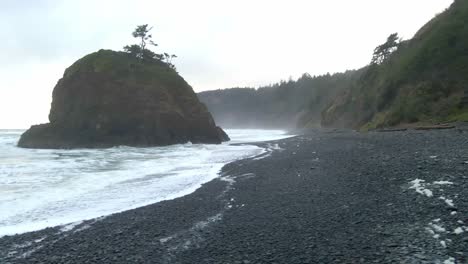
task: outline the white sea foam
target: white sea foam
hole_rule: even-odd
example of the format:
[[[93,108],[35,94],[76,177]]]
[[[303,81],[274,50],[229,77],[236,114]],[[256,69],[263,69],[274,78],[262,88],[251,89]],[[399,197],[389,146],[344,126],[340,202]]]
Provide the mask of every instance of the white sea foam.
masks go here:
[[[455,183],[448,181],[434,181],[433,184],[438,185],[452,185]]]
[[[257,156],[266,150],[252,145],[231,145],[235,143],[241,143],[281,139],[287,137],[283,131],[261,130],[227,130],[233,141],[219,145],[187,144],[164,147],[146,148],[118,147],[108,149],[50,150],[40,150],[20,149],[15,146],[22,131],[0,131],[0,236],[37,230],[47,227],[67,224],[111,214],[139,207],[164,200],[172,199],[192,193],[203,184],[217,177],[222,166],[235,160]]]
[[[463,233],[464,231],[462,227],[460,227],[456,228],[453,232],[453,233],[458,235],[459,234]]]
[[[448,206],[453,207],[455,206],[453,200],[451,199],[449,199],[445,197],[441,196],[440,198],[439,196],[439,199],[445,201],[445,202]]]
[[[410,189],[414,189],[417,193],[424,195],[428,197],[432,197],[433,196],[433,192],[425,187],[426,185],[424,180],[418,179],[416,179],[410,182],[411,184]]]
[[[442,240],[441,239],[440,243],[443,248],[447,248],[447,244],[446,241]]]
[[[434,231],[439,233],[443,233],[447,232],[445,228],[442,226],[438,224],[432,223],[428,224],[431,226]]]
[[[455,264],[455,258],[451,257],[448,258],[448,259],[443,262],[443,264]]]

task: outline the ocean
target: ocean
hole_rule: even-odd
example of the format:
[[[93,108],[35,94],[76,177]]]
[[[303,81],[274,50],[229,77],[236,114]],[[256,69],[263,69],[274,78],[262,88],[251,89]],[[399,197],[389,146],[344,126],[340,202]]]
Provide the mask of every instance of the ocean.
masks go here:
[[[274,130],[226,130],[232,140],[221,145],[185,144],[162,147],[138,148],[124,146],[104,149],[48,150],[24,149],[15,146],[24,130],[0,130],[0,236],[33,231],[95,218],[190,194],[203,184],[216,178],[222,167],[229,162],[262,154],[265,149],[250,144],[236,145],[232,144],[274,140],[290,137],[284,131]]]

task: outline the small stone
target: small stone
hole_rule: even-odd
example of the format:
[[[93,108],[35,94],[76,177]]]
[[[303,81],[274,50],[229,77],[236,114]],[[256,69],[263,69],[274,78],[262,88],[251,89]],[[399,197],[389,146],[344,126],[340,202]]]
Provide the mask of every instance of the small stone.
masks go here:
[[[419,254],[415,254],[414,257],[419,259],[422,260],[427,260],[427,257],[425,255]]]

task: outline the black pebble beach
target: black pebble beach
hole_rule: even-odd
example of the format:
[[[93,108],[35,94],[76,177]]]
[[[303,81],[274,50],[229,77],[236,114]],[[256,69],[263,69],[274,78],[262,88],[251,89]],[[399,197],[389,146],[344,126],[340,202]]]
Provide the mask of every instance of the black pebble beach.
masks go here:
[[[20,235],[0,237],[0,263],[243,263],[453,263],[468,263],[468,221],[468,131],[461,129],[435,131],[405,131],[360,133],[349,131],[314,131],[287,139],[257,144],[267,147],[272,151],[261,156],[230,163],[224,167],[219,178],[206,184],[190,195],[97,219],[86,221],[67,231],[57,227]],[[429,196],[411,188],[415,179],[433,195]],[[453,201],[451,206],[440,197]],[[454,184],[436,184],[439,180]]]

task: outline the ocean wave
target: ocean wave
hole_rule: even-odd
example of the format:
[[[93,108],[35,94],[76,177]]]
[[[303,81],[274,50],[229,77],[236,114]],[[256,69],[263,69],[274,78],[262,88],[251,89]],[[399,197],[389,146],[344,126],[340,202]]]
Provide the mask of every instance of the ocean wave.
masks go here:
[[[103,216],[190,194],[203,184],[214,179],[225,164],[237,160],[256,156],[264,152],[264,149],[253,145],[231,145],[237,143],[273,140],[289,137],[282,131],[260,130],[227,130],[232,139],[231,143],[217,145],[189,144],[149,148],[118,147],[107,149],[52,150],[34,150],[17,148],[16,143],[22,131],[10,132],[0,131],[0,190],[0,236],[37,230],[52,226],[56,226]]]

